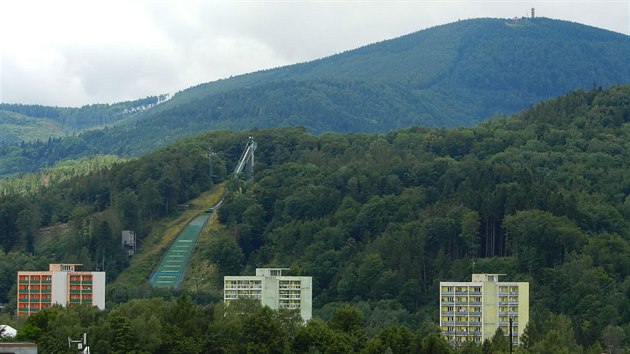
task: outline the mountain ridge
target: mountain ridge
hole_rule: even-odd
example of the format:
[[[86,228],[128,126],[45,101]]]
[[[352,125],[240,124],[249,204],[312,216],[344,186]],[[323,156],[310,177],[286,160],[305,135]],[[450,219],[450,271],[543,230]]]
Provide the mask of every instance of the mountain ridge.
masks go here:
[[[180,92],[168,101],[133,115],[123,123],[111,128],[82,134],[53,144],[78,144],[83,146],[64,155],[44,157],[49,166],[59,159],[76,157],[91,153],[112,153],[127,156],[136,156],[153,150],[171,141],[214,129],[243,129],[285,126],[302,126],[314,133],[333,131],[364,132],[386,131],[417,125],[434,127],[471,126],[491,116],[511,114],[546,99],[565,94],[570,90],[612,86],[630,82],[630,36],[570,22],[543,18],[514,20],[480,19],[459,21],[416,32],[394,39],[379,42],[313,61],[251,73],[196,86]],[[0,161],[11,155],[21,155],[16,147],[0,151]],[[0,173],[19,172],[20,168],[14,165]],[[36,168],[38,161],[27,165]]]

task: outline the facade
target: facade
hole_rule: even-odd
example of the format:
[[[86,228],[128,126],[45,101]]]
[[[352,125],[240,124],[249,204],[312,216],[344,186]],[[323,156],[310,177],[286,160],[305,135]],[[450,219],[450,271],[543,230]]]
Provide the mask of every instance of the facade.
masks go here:
[[[224,302],[228,303],[229,301],[241,298],[257,299],[264,305],[274,309],[298,309],[304,322],[310,320],[312,316],[312,277],[298,276],[283,276],[282,271],[287,269],[279,268],[256,268],[256,276],[224,276]]]
[[[502,274],[472,274],[472,282],[440,282],[440,325],[441,331],[451,345],[459,346],[466,341],[472,341],[479,343],[491,338],[499,327],[503,331],[504,335],[509,336],[509,322],[512,318],[512,341],[517,347],[520,343],[520,337],[529,320],[529,282],[499,282],[498,277]]]
[[[17,310],[17,315],[29,315],[56,304],[64,306],[72,306],[78,304],[90,304],[101,309],[105,309],[105,272],[99,272],[75,271],[75,267],[81,264],[50,264],[48,271],[18,271]]]
[[[0,342],[0,354],[5,354],[3,353],[12,354],[38,354],[38,348],[35,343],[19,342]]]

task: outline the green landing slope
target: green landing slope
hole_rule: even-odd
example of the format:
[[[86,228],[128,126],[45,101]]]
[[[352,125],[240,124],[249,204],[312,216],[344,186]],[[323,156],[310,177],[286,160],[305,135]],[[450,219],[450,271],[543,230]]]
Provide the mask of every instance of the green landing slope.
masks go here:
[[[184,277],[187,265],[198,238],[204,226],[212,214],[208,213],[204,213],[197,216],[186,226],[171,244],[169,248],[164,254],[156,269],[150,279],[150,283],[156,287],[171,287],[175,288],[180,285]]]

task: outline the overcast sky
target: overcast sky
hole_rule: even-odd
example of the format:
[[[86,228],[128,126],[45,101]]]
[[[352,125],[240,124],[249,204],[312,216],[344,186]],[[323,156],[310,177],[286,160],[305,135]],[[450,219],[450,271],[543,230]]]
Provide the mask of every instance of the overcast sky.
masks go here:
[[[69,106],[130,100],[163,93],[173,93],[191,86],[253,71],[307,61],[460,19],[487,17],[508,18],[527,15],[533,6],[536,10],[536,15],[582,23],[626,34],[630,32],[630,0],[482,1],[423,1],[202,1],[123,1],[1,0],[0,5],[0,102]]]

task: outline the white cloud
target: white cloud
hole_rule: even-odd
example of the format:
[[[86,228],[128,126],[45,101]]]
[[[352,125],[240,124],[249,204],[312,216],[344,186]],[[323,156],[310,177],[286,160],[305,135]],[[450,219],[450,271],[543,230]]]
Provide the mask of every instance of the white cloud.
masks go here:
[[[627,0],[597,1],[473,1],[378,1],[374,0],[358,1],[140,1],[63,1],[10,0],[0,2],[0,101],[57,105],[79,105],[98,102],[113,102],[180,90],[197,84],[257,70],[310,60],[437,25],[468,18],[525,16],[535,6],[537,15],[579,22],[628,34],[630,30],[628,18],[629,5]]]

